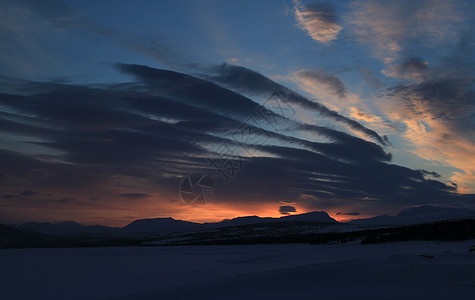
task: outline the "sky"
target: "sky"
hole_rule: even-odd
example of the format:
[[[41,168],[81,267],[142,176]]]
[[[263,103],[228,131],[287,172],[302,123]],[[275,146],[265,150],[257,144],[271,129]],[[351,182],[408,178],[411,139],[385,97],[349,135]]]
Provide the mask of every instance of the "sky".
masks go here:
[[[209,222],[250,215],[275,217],[324,210],[339,221],[395,213],[407,207],[432,205],[475,208],[475,128],[474,69],[475,5],[472,1],[257,1],[108,1],[0,0],[0,215],[0,223],[76,221],[85,224],[123,226],[135,219],[165,217],[198,222]],[[205,177],[209,200],[201,196],[192,205],[184,199],[184,183]]]

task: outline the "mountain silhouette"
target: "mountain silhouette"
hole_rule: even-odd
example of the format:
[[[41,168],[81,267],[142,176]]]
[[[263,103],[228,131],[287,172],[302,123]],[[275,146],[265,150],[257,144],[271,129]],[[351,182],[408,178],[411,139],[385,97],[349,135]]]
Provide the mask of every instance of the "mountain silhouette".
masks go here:
[[[338,223],[335,219],[331,218],[325,211],[316,211],[312,212],[300,214],[286,216],[279,218],[279,221],[296,221],[315,222],[334,223]]]
[[[371,218],[353,220],[348,223],[352,224],[384,225],[408,225],[440,221],[461,218],[475,218],[475,210],[464,209],[460,208],[442,207],[426,205],[427,206],[421,206],[404,209],[395,216],[386,215],[378,216]]]
[[[188,231],[198,229],[200,228],[202,224],[180,220],[176,220],[170,217],[166,218],[160,218],[144,219],[136,220],[125,226],[120,230],[128,232],[151,233],[171,232],[178,231]]]
[[[15,227],[19,229],[25,229],[32,230],[46,234],[60,236],[78,235],[85,234],[95,234],[108,233],[119,230],[116,228],[98,225],[87,226],[71,221],[66,221],[64,222],[57,222],[53,223],[45,222],[29,222]]]
[[[16,228],[6,225],[0,224],[0,248],[21,247],[28,247],[32,245],[39,246],[46,245],[50,245],[56,243],[58,239],[33,230]]]
[[[134,233],[164,233],[179,232],[208,229],[276,222],[300,222],[339,223],[328,215],[325,211],[315,211],[307,213],[283,216],[278,218],[251,216],[244,216],[212,223],[199,223],[173,219],[172,217],[164,218],[160,218],[138,219],[121,228],[116,228],[98,225],[88,226],[83,225],[70,221],[66,222],[48,223],[28,222],[21,225],[11,225],[11,227],[22,230],[30,230],[45,234],[58,236],[79,235],[97,235],[114,233],[118,234],[125,233],[129,234]],[[348,224],[359,225],[365,224],[370,225],[407,225],[439,221],[460,218],[475,217],[475,210],[432,206],[421,206],[417,207],[409,208],[403,210],[395,216],[384,215],[371,218],[354,220],[346,223]]]
[[[116,228],[98,225],[87,226],[71,221],[50,223],[46,222],[30,222],[19,225],[10,225],[18,229],[25,229],[56,236],[83,235],[88,235],[118,233],[164,233],[189,231],[203,229],[211,229],[232,226],[250,225],[255,224],[271,222],[308,222],[339,223],[323,211],[316,211],[302,214],[285,216],[278,218],[251,216],[237,217],[232,219],[211,223],[203,223],[205,224],[174,219],[170,217],[166,218],[158,218],[138,219],[121,228]]]

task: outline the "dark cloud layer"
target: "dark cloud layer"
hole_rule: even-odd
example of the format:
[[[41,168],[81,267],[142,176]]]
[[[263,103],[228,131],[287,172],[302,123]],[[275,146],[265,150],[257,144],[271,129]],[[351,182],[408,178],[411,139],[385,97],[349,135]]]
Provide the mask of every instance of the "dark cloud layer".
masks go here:
[[[21,136],[22,140],[9,144],[9,150],[0,149],[1,190],[3,195],[12,195],[12,190],[22,190],[25,197],[39,196],[31,191],[68,192],[76,205],[80,200],[77,196],[86,188],[103,189],[119,179],[140,182],[146,189],[129,188],[116,193],[123,200],[139,201],[158,193],[175,195],[182,176],[195,172],[205,172],[215,178],[221,202],[254,204],[283,201],[304,201],[306,206],[315,209],[337,205],[364,204],[381,207],[469,201],[471,196],[463,196],[456,193],[456,187],[425,178],[430,172],[402,167],[391,163],[391,156],[379,145],[330,128],[302,123],[298,120],[280,115],[261,106],[249,96],[233,91],[209,81],[185,74],[142,66],[118,64],[121,71],[134,76],[136,80],[127,84],[94,86],[87,86],[3,80],[0,87],[0,133]],[[226,71],[220,76],[214,76],[211,80],[255,93],[265,93],[279,89],[290,103],[313,108],[331,119],[349,124],[367,133],[371,131],[293,92],[250,70],[229,66],[223,66]],[[233,175],[227,168],[217,169],[210,164],[210,158],[241,166]],[[269,120],[258,113],[263,111],[288,129],[282,132],[265,125]],[[297,137],[302,131],[329,138],[330,142],[323,143]],[[240,150],[235,153],[217,151],[221,144]],[[244,124],[247,131],[238,132],[240,137],[249,133],[250,139],[236,139],[236,133]],[[281,213],[291,213],[295,206],[281,206]],[[243,157],[249,150],[260,151],[258,155]],[[227,172],[232,180],[224,184],[223,172]],[[376,139],[382,139],[375,133],[371,134]],[[41,145],[43,151],[35,152]],[[83,195],[89,199],[95,195]]]
[[[323,116],[344,124],[367,135],[379,143],[383,145],[387,144],[382,137],[372,130],[351,119],[347,118],[319,103],[308,99],[301,95],[283,86],[256,72],[243,67],[223,64],[212,69],[215,74],[204,76],[209,80],[222,84],[227,87],[232,88],[244,93],[267,96],[277,91],[290,103],[317,112]]]
[[[429,79],[418,84],[400,85],[391,89],[392,95],[396,95],[400,97],[404,100],[408,111],[422,116],[428,113],[432,114],[435,118],[440,118],[455,124],[466,125],[462,122],[473,122],[473,117],[474,105],[473,100],[475,95],[470,78],[463,78],[451,77],[453,78]]]
[[[439,121],[448,126],[451,132],[446,132],[447,135],[453,134],[460,135],[474,142],[475,114],[475,87],[473,77],[473,63],[471,63],[472,58],[466,58],[465,64],[449,61],[444,64],[430,68],[419,60],[409,60],[404,64],[398,67],[400,75],[409,74],[413,77],[416,76],[419,80],[408,83],[402,83],[389,89],[388,97],[399,101],[404,108],[407,115],[417,119],[422,119],[426,118]]]

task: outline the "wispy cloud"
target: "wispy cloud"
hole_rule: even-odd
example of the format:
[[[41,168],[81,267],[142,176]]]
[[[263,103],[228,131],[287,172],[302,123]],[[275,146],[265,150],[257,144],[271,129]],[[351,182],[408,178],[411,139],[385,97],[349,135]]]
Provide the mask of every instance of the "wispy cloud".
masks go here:
[[[11,198],[1,198],[2,212],[10,212],[16,208],[37,206],[64,211],[78,208],[99,211],[103,209],[116,217],[133,214],[140,215],[151,209],[175,213],[183,208],[180,201],[172,202],[164,199],[176,199],[176,189],[183,175],[199,171],[217,175],[216,171],[206,159],[218,155],[211,146],[234,141],[229,137],[259,106],[253,99],[202,79],[181,73],[134,65],[119,65],[120,70],[137,77],[132,83],[117,85],[87,86],[45,83],[40,92],[34,92],[43,83],[25,84],[22,94],[14,93],[10,85],[25,82],[5,81],[3,85],[0,103],[9,113],[0,113],[1,128],[11,133],[35,136],[41,141],[32,142],[60,151],[47,157],[23,153],[19,150],[0,150],[1,181],[0,186],[6,195],[16,195],[15,190],[33,190],[39,193],[31,196],[22,196],[26,202],[14,203]],[[271,132],[260,126],[259,132],[269,136],[269,142],[257,146],[251,140],[244,145],[259,149],[259,155],[240,157],[246,160],[246,167],[239,171],[240,177],[220,189],[221,205],[282,205],[282,201],[293,200],[293,208],[304,206],[311,209],[358,204],[364,206],[368,199],[381,207],[392,205],[439,203],[466,200],[454,192],[454,187],[425,177],[427,173],[391,164],[391,155],[380,146],[343,132],[326,127],[302,123],[297,120],[281,118],[277,121],[292,124],[290,132]],[[315,135],[330,137],[330,142],[314,141]],[[314,133],[308,139],[297,138],[303,132]],[[25,141],[10,141],[13,149]],[[29,86],[35,88],[30,92],[23,91]],[[74,201],[56,201],[73,197]],[[132,199],[134,207],[127,206]]]
[[[361,120],[370,123],[380,123],[382,122],[382,118],[379,116],[373,115],[365,112],[361,110],[356,107],[351,107],[349,116],[358,120]]]
[[[396,64],[389,65],[387,69],[383,70],[382,73],[388,77],[399,78],[415,81],[422,81],[427,78],[429,70],[428,65],[429,63],[420,59],[421,58],[413,57],[411,58],[407,58],[403,59],[400,63]]]
[[[69,6],[61,1],[47,0],[41,2],[27,0],[11,4],[0,3],[4,17],[0,23],[0,37],[9,39],[12,43],[2,43],[4,49],[10,58],[15,56],[14,50],[29,53],[34,49],[35,53],[34,57],[42,57],[46,63],[52,63],[56,59],[41,47],[34,37],[48,33],[66,33],[89,38],[95,37],[114,45],[119,45],[140,55],[148,57],[164,66],[180,70],[186,69],[186,65],[196,61],[195,55],[201,50],[187,51],[191,48],[186,40],[176,36],[164,33],[157,33],[153,36],[142,35],[130,32],[119,31],[103,24],[99,21],[90,19],[78,13]],[[26,68],[26,64],[22,66],[22,58],[9,63]],[[39,63],[30,61],[30,69]],[[22,55],[23,58],[30,55]],[[8,63],[6,57],[4,62]]]
[[[346,20],[350,25],[358,41],[368,44],[379,58],[385,63],[390,65],[400,58],[400,54],[406,52],[409,43],[417,41],[423,47],[429,47],[455,42],[460,32],[464,30],[462,21],[466,16],[464,10],[470,9],[458,1],[446,1],[434,0],[419,2],[405,1],[358,1],[353,4],[353,10]]]
[[[151,195],[144,193],[124,193],[119,196],[131,199],[136,199],[147,198],[151,196]]]
[[[14,211],[32,215],[35,209],[51,215],[74,210],[93,212],[95,217],[133,218],[152,212],[158,215],[183,215],[188,211],[177,197],[177,188],[183,175],[203,171],[220,181],[219,172],[207,159],[223,157],[216,149],[225,144],[237,150],[225,159],[244,161],[246,166],[238,173],[239,179],[220,187],[218,204],[201,213],[209,218],[221,206],[233,213],[242,208],[286,214],[300,210],[333,208],[342,215],[353,215],[368,208],[400,207],[409,204],[435,204],[473,201],[473,195],[462,195],[457,192],[472,192],[475,179],[475,166],[473,58],[473,28],[463,28],[467,13],[474,4],[455,1],[358,1],[351,5],[347,15],[336,15],[345,8],[322,3],[306,5],[295,0],[292,7],[299,27],[314,40],[324,45],[332,44],[345,30],[345,39],[333,44],[345,47],[328,61],[327,67],[317,66],[292,52],[291,65],[277,63],[276,67],[290,75],[270,78],[254,70],[227,64],[209,66],[204,62],[191,65],[201,48],[187,46],[195,39],[185,27],[187,40],[166,34],[149,36],[120,31],[102,24],[100,20],[83,17],[61,1],[0,1],[0,36],[5,42],[0,45],[1,63],[26,75],[38,65],[51,67],[56,59],[48,49],[37,34],[72,37],[76,40],[102,40],[108,48],[117,47],[136,58],[135,54],[151,58],[164,69],[132,64],[115,64],[128,83],[81,85],[55,81],[37,82],[0,76],[0,216],[16,215]],[[433,164],[455,169],[450,178],[440,176],[425,165],[413,169],[394,164],[392,152],[402,144],[404,149]],[[246,61],[249,53],[241,53],[233,41],[244,41],[243,37],[217,30],[209,23],[217,45],[228,52],[229,60],[238,63],[256,62],[255,57]],[[348,48],[354,56],[361,53],[360,45],[367,46],[377,58],[362,57],[364,66],[345,68],[345,77],[329,71],[335,60],[346,62]],[[260,106],[274,93],[280,94],[289,108],[306,114],[283,116],[274,109]],[[233,135],[243,125],[252,132],[252,138],[238,142]],[[256,113],[260,108],[285,130],[270,126],[267,119]],[[393,148],[384,134],[397,132],[403,140],[397,139]],[[368,88],[381,89],[392,85],[382,97]],[[361,71],[358,79],[349,69]],[[451,45],[439,51],[437,46],[444,44]],[[359,86],[360,80],[366,80],[367,85]],[[282,84],[287,81],[296,91]],[[207,50],[220,52],[212,46]],[[65,63],[64,68],[76,68]],[[356,40],[359,46],[349,44]],[[454,182],[443,183],[446,178]]]
[[[365,111],[371,111],[368,107],[372,101],[360,97],[355,93],[348,90],[342,80],[336,76],[327,73],[322,70],[315,71],[303,69],[295,72],[290,76],[290,80],[296,83],[300,89],[308,93],[313,99],[317,99],[326,106],[342,115],[348,116],[351,119],[372,131],[377,133],[383,140],[383,145],[389,145],[390,143],[386,135],[394,132],[393,127],[387,119],[382,116],[377,116],[381,113],[369,113]],[[365,139],[373,136],[366,132],[352,126],[346,124],[345,129],[355,135]]]
[[[314,71],[310,70],[301,70],[295,73],[301,79],[309,81],[313,86],[319,86],[328,90],[336,95],[340,98],[343,98],[347,96],[348,92],[346,88],[344,83],[337,77],[325,72],[322,70],[318,70]]]
[[[296,92],[295,92],[284,86],[275,82],[259,73],[243,67],[226,64],[223,64],[209,69],[207,74],[201,75],[206,79],[243,93],[254,95],[258,95],[266,97],[277,91],[290,103],[318,113],[324,117],[340,123],[344,124],[354,130],[360,132],[373,139],[382,145],[386,145],[384,139],[376,132],[364,126],[358,122],[342,115],[338,112],[329,108],[321,103],[318,97],[314,100],[309,99]],[[308,86],[312,87],[314,82],[309,82]]]
[[[404,125],[403,136],[413,148],[413,153],[426,160],[453,167],[460,170],[452,175],[451,180],[459,184],[459,190],[463,192],[470,192],[474,190],[473,182],[475,171],[475,160],[473,156],[475,149],[475,142],[473,138],[473,117],[475,110],[472,102],[473,94],[470,87],[464,79],[457,80],[453,77],[449,80],[428,80],[418,84],[399,86],[393,89],[389,99],[394,102],[389,102],[387,110],[392,112],[386,114],[389,118]]]
[[[338,24],[338,19],[335,13],[333,6],[329,4],[323,3],[304,5],[300,4],[300,2],[296,0],[295,3],[295,16],[299,26],[309,34],[312,39],[321,43],[326,44],[336,39],[343,27]]]
[[[37,15],[29,10],[25,3],[21,3],[12,1],[0,1],[0,38],[2,42],[0,45],[0,62],[2,66],[2,71],[24,76],[34,74],[40,69],[50,67],[58,63],[58,59],[52,55],[47,47],[39,42],[37,38],[46,36],[41,30],[42,24]]]
[[[432,0],[423,2],[405,1],[354,1],[351,12],[345,16],[345,21],[352,25],[351,30],[358,42],[368,46],[375,56],[385,64],[381,73],[391,79],[403,79],[388,89],[387,97],[379,97],[378,107],[382,111],[381,116],[396,125],[406,143],[404,148],[430,163],[455,168],[450,180],[459,183],[459,191],[469,192],[473,190],[474,161],[468,154],[474,150],[473,116],[475,111],[472,100],[474,96],[473,73],[473,58],[471,45],[473,45],[473,23],[469,21],[471,17],[469,12],[473,11],[474,3],[467,1],[446,1]],[[376,120],[355,110],[350,113],[354,118],[370,122]]]

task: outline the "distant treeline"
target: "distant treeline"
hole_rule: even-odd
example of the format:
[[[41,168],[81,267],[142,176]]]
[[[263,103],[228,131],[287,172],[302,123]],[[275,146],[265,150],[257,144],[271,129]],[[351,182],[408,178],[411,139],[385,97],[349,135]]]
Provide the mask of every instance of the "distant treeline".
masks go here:
[[[359,241],[363,244],[386,243],[404,241],[461,241],[475,239],[475,219],[467,219],[466,220],[446,221],[386,228],[370,229],[347,232],[329,232],[325,233],[309,232],[309,228],[322,228],[331,224],[311,222],[281,222],[227,227],[209,231],[199,231],[177,234],[183,239],[165,242],[170,236],[165,235],[144,237],[98,237],[90,236],[54,237],[36,232],[20,230],[6,226],[0,224],[0,248],[26,248],[49,247],[99,247],[122,246],[168,246],[191,245],[231,245],[304,243],[311,244],[344,243],[351,241]],[[163,243],[154,244],[162,239]]]
[[[475,239],[475,220],[471,219],[466,220],[452,221],[444,221],[432,223],[385,228],[363,230],[359,231],[345,232],[311,233],[298,233],[274,234],[271,225],[267,234],[252,236],[248,236],[246,233],[231,235],[225,232],[223,234],[197,233],[193,234],[191,239],[184,241],[171,243],[168,245],[223,245],[264,244],[307,243],[314,244],[337,243],[345,243],[350,241],[361,240],[361,244],[384,243],[403,241],[461,241]]]
[[[431,240],[442,241],[461,241],[475,239],[475,219],[466,219],[468,220],[452,221],[443,221],[434,223],[422,224],[386,229],[381,229],[368,232],[362,241],[362,244],[383,243],[401,241],[407,241],[422,240],[427,241]]]

